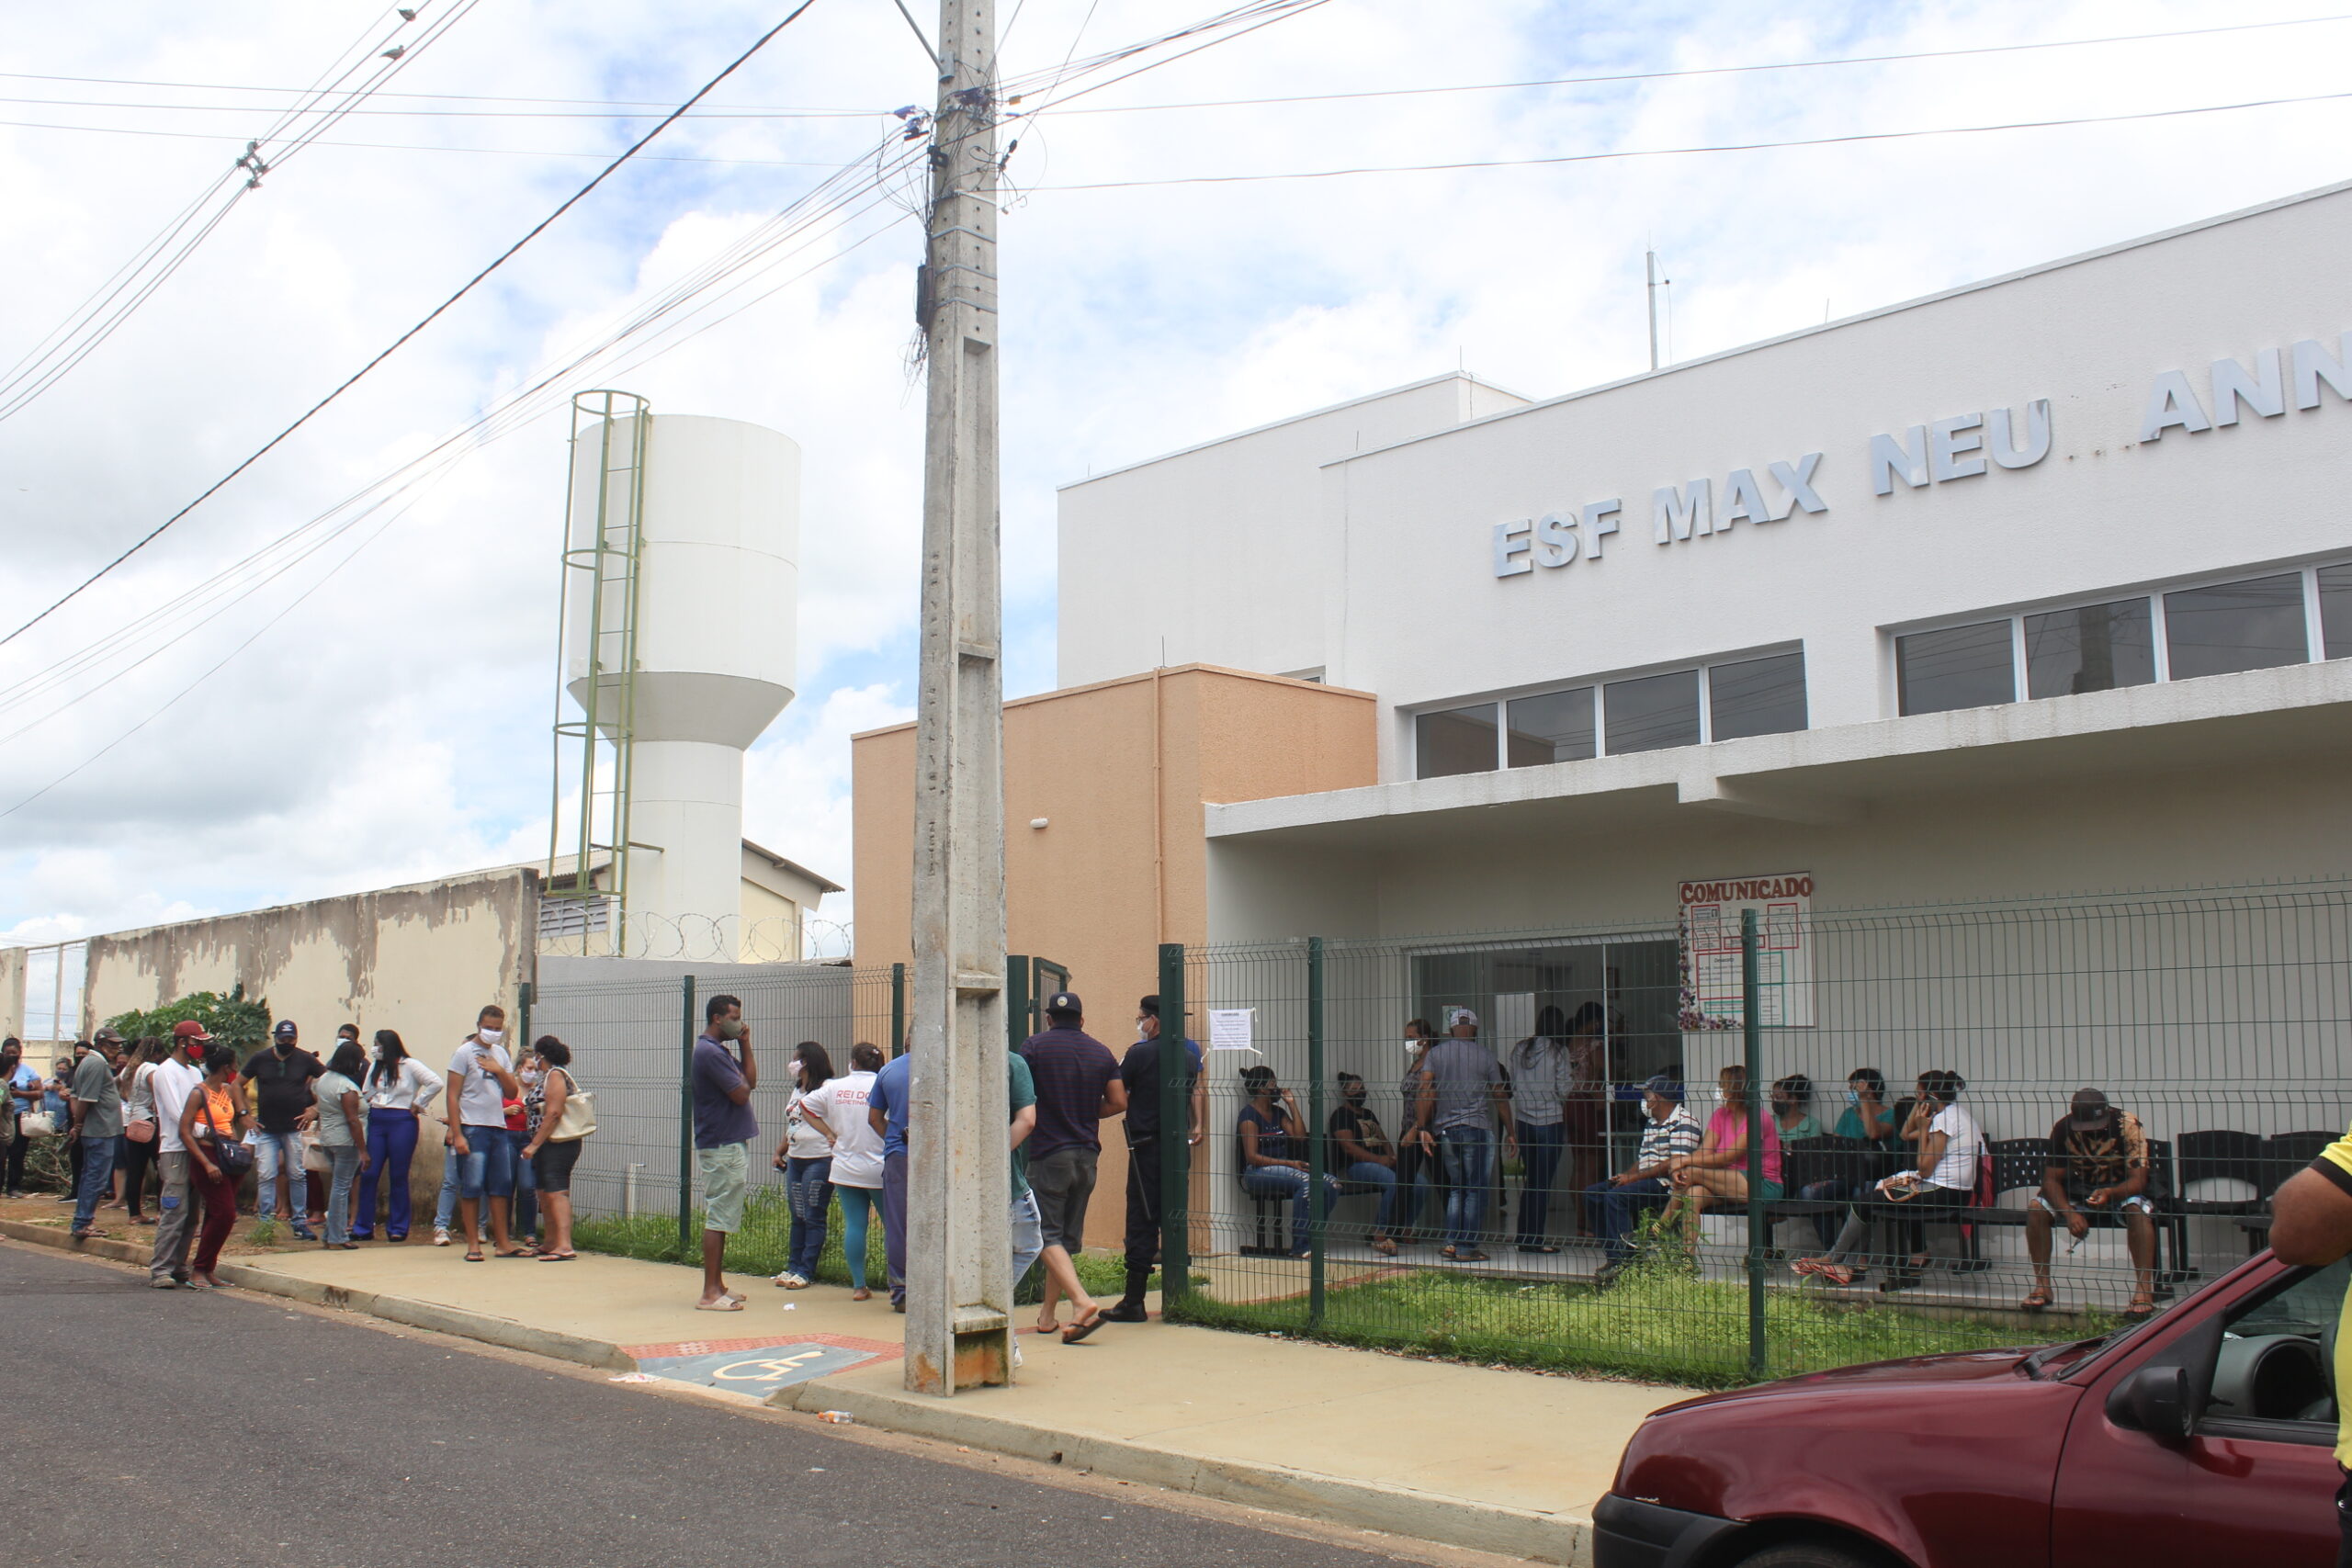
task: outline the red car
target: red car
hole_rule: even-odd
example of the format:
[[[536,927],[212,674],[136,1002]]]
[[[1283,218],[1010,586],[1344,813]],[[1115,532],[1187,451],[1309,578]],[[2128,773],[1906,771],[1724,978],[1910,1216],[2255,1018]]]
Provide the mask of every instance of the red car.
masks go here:
[[[2198,1568],[2243,1563],[2270,1568],[2327,1568],[2338,1553],[2333,1346],[2347,1279],[2346,1264],[2291,1269],[2265,1252],[2154,1319],[2094,1340],[1860,1365],[1683,1402],[1651,1415],[1626,1447],[1612,1489],[1595,1510],[1594,1560],[1600,1568]]]

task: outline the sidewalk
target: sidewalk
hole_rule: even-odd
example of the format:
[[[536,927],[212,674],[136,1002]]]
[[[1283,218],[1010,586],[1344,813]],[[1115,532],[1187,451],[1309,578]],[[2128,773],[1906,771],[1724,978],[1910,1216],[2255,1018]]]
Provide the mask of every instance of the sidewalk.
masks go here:
[[[1135,1482],[1332,1522],[1559,1563],[1589,1562],[1589,1509],[1607,1487],[1622,1446],[1645,1413],[1681,1395],[1673,1389],[1498,1371],[1162,1324],[1107,1326],[1080,1347],[1024,1333],[1018,1384],[939,1401],[900,1390],[900,1319],[882,1297],[854,1303],[841,1286],[785,1292],[758,1279],[732,1278],[752,1300],[741,1314],[695,1312],[696,1275],[682,1268],[589,1255],[560,1264],[496,1259],[467,1265],[456,1248],[377,1247],[354,1252],[296,1251],[223,1261],[230,1282],[569,1359],[737,1391],[798,1411],[846,1411],[863,1424],[1073,1466]],[[64,1237],[8,1223],[0,1232],[57,1247]]]

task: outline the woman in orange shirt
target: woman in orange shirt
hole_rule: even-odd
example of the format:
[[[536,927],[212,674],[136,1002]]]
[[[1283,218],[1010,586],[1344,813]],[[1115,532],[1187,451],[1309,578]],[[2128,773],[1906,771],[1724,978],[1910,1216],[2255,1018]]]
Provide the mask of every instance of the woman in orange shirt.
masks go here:
[[[202,1225],[191,1264],[191,1287],[220,1288],[213,1270],[236,1218],[236,1193],[243,1168],[232,1174],[224,1166],[223,1145],[238,1145],[247,1119],[236,1086],[239,1064],[234,1049],[216,1043],[206,1054],[204,1078],[188,1097],[181,1113],[180,1138],[189,1156],[191,1184],[203,1207]]]

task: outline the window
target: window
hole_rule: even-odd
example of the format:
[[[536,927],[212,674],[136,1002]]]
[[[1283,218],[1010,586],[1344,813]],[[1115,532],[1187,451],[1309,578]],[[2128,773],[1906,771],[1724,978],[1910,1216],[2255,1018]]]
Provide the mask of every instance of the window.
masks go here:
[[[2036,698],[2114,689],[2153,682],[2156,679],[2150,603],[2143,597],[2024,616],[2028,696]]]
[[[2324,658],[2330,660],[2352,656],[2352,565],[2339,565],[2319,569],[2316,575],[2324,636]]]
[[[2342,1262],[2296,1274],[2282,1285],[2233,1312],[2224,1326],[2219,1355],[2210,1371],[2209,1395],[2199,1427],[2210,1435],[2334,1446],[2337,1424],[2332,1340],[2346,1289],[2346,1265]]]
[[[1423,779],[1495,770],[1498,766],[1497,705],[1491,702],[1419,715],[1416,721],[1417,776]]]
[[[2171,677],[2176,680],[2304,662],[2310,657],[2304,615],[2302,573],[2295,572],[2165,594],[2165,621]]]
[[[1596,755],[1597,737],[1592,687],[1588,686],[1511,700],[1508,705],[1507,766],[1520,767],[1589,759]]]
[[[1804,656],[1800,652],[1709,667],[1709,739],[1717,740],[1804,730],[1808,725]]]
[[[2012,622],[2006,618],[1970,626],[1906,635],[1896,638],[1899,711],[1906,716],[2008,703],[2017,700]]]
[[[1697,744],[1702,740],[1698,671],[1690,670],[1607,683],[1605,687],[1606,744],[1611,755]]]

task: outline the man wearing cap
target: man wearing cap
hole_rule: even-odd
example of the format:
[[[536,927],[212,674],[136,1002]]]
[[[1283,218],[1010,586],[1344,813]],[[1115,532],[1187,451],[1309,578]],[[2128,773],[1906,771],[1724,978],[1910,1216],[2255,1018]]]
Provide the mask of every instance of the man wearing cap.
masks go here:
[[[1149,1276],[1158,1260],[1162,1220],[1163,1147],[1160,1111],[1160,998],[1155,993],[1139,999],[1136,1039],[1120,1064],[1119,1075],[1126,1096],[1125,1131],[1129,1160],[1125,1190],[1125,1290],[1121,1300],[1102,1314],[1109,1322],[1139,1323],[1148,1320],[1145,1301]],[[1186,1037],[1179,1042],[1185,1057],[1184,1075],[1187,1087],[1187,1165],[1190,1145],[1200,1143],[1206,1116],[1202,1050],[1196,1043]]]
[[[1129,1103],[1117,1060],[1104,1045],[1084,1032],[1082,1002],[1074,993],[1057,992],[1046,999],[1048,1029],[1030,1037],[1019,1050],[1031,1069],[1037,1098],[1035,1130],[1028,1141],[1030,1183],[1038,1201],[1046,1247],[1062,1247],[1074,1256],[1082,1248],[1085,1214],[1095,1182],[1100,1149],[1099,1121],[1124,1113]],[[1038,1332],[1055,1332],[1061,1290],[1050,1274],[1044,1287],[1037,1323]],[[1081,1312],[1080,1324],[1088,1333],[1102,1317],[1099,1309]]]
[[[1645,1082],[1642,1103],[1648,1118],[1632,1167],[1583,1190],[1589,1229],[1603,1240],[1609,1269],[1621,1266],[1632,1251],[1629,1237],[1640,1210],[1661,1204],[1669,1194],[1668,1178],[1673,1158],[1695,1154],[1702,1143],[1702,1130],[1684,1104],[1684,1087],[1663,1072]]]
[[[101,1028],[90,1044],[77,1044],[76,1062],[70,1087],[73,1135],[81,1145],[83,1155],[71,1234],[77,1239],[90,1235],[98,1204],[110,1188],[118,1143],[123,1125],[119,1090],[115,1075],[122,1049],[122,1036],[111,1027]]]
[[[257,1218],[266,1221],[283,1205],[295,1235],[305,1240],[317,1239],[304,1218],[301,1130],[316,1119],[311,1081],[324,1074],[323,1064],[299,1045],[299,1029],[292,1020],[281,1020],[275,1024],[271,1044],[255,1054],[245,1063],[241,1075],[253,1088],[257,1104],[256,1161]]]
[[[200,1022],[190,1020],[174,1025],[172,1055],[159,1066],[151,1082],[156,1114],[160,1192],[157,1224],[151,1259],[151,1283],[161,1290],[188,1282],[188,1257],[195,1235],[188,1154],[179,1135],[182,1111],[188,1097],[203,1080],[203,1060],[214,1041]]]
[[[1454,1009],[1448,1036],[1423,1056],[1414,1124],[1407,1135],[1439,1157],[1445,1183],[1446,1243],[1440,1255],[1450,1261],[1476,1262],[1487,1259],[1479,1244],[1485,1232],[1486,1208],[1495,1174],[1496,1128],[1499,1122],[1505,1151],[1515,1151],[1508,1077],[1493,1052],[1477,1039],[1479,1021],[1472,1009]]]
[[[2026,1312],[2039,1312],[2052,1304],[2051,1267],[2053,1219],[2065,1224],[2071,1235],[2079,1240],[2096,1218],[2122,1224],[2136,1272],[2136,1292],[2123,1315],[2142,1319],[2154,1313],[2154,1277],[2155,1237],[2154,1205],[2146,1195],[2150,1168],[2147,1139],[2136,1116],[2112,1106],[2100,1089],[2085,1087],[2074,1095],[2069,1111],[2052,1130],[2041,1190],[2029,1201],[2026,1221],[2027,1242],[2035,1284],[2019,1306]]]

